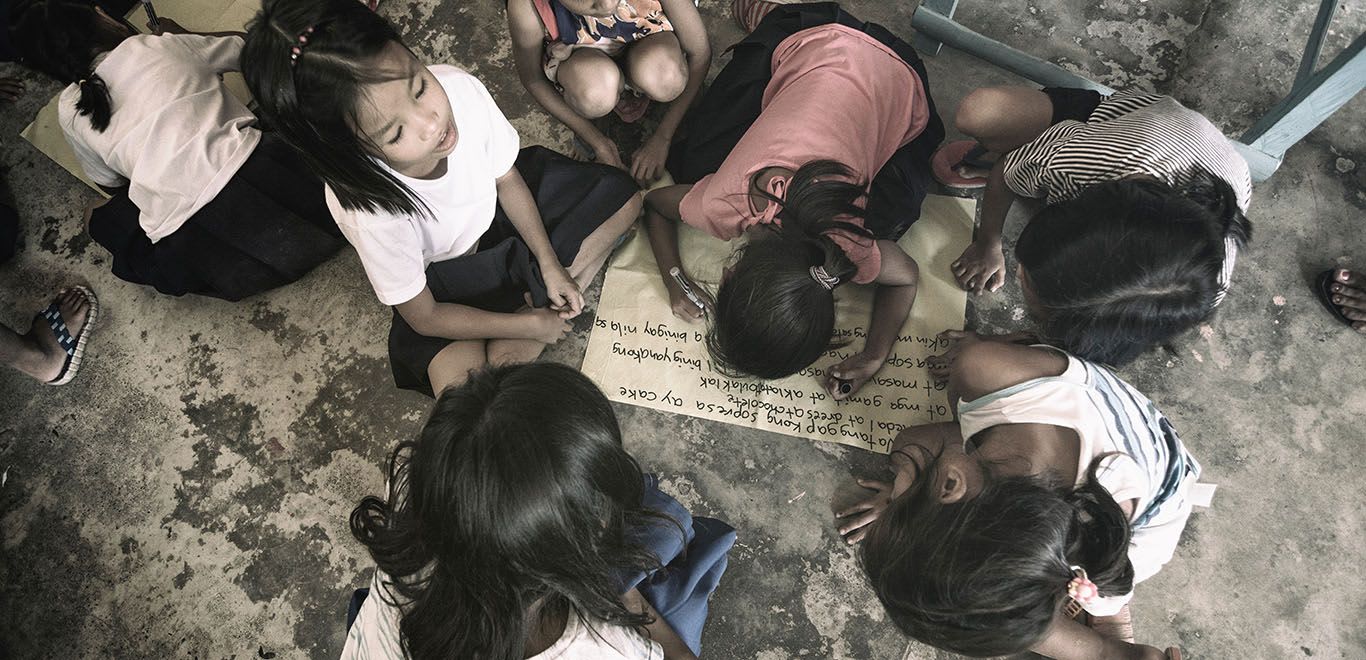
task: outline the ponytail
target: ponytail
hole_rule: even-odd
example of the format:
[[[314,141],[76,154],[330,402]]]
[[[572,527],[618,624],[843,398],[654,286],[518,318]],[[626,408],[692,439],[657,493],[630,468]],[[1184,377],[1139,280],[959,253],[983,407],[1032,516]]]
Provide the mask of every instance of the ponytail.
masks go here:
[[[873,234],[847,218],[862,218],[865,211],[855,203],[866,193],[847,166],[829,159],[804,164],[791,177],[782,198],[759,186],[760,171],[750,180],[752,194],[776,206],[775,222],[762,228],[763,233],[736,251],[730,273],[716,292],[716,312],[705,341],[714,366],[729,376],[774,379],[792,375],[816,361],[826,351],[849,343],[832,341],[835,318],[833,289],[855,277],[858,267],[829,235],[834,230],[873,242]]]
[[[109,125],[112,113],[111,100],[106,84],[99,76],[92,73],[86,78],[78,81],[80,95],[76,107],[79,115],[88,117],[93,128],[98,132],[103,132]]]
[[[1227,237],[1235,240],[1239,248],[1245,247],[1251,241],[1252,231],[1251,223],[1239,207],[1236,194],[1230,184],[1203,168],[1196,166],[1179,178],[1177,191],[1182,197],[1199,205],[1208,212],[1208,220],[1219,243]]]
[[[1070,480],[1041,475],[995,478],[989,476],[980,494],[951,503],[941,502],[935,490],[938,458],[931,459],[906,492],[895,498],[869,530],[861,549],[861,563],[872,588],[896,627],[913,639],[950,652],[971,657],[1007,656],[1026,651],[1045,637],[1067,595],[1073,566],[1083,567],[1102,595],[1122,595],[1132,590],[1133,570],[1127,556],[1131,525],[1114,499],[1095,479],[1100,460],[1093,461],[1086,484],[1070,489]]]
[[[76,107],[80,116],[88,117],[96,132],[103,132],[109,125],[113,109],[109,91],[104,81],[93,73],[95,56],[113,49],[132,33],[114,31],[98,20],[98,15],[92,3],[72,0],[21,0],[12,7],[10,33],[15,48],[25,64],[62,82],[79,86],[80,95]]]

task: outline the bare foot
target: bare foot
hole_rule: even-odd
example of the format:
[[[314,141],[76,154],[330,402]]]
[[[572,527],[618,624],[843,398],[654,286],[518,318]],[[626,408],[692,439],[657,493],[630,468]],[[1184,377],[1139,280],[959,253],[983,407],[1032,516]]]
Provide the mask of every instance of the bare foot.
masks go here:
[[[32,360],[25,360],[26,364],[18,365],[21,370],[42,382],[48,382],[57,378],[66,362],[67,355],[65,350],[59,343],[46,319],[39,315],[34,317],[32,325],[24,340],[37,351]],[[58,304],[60,313],[72,337],[76,339],[85,328],[90,305],[84,296],[76,289],[69,289],[58,294],[55,300]]]
[[[1333,283],[1330,287],[1333,293],[1332,301],[1346,317],[1352,320],[1352,328],[1359,332],[1366,334],[1366,276],[1346,269],[1339,269],[1333,272]]]

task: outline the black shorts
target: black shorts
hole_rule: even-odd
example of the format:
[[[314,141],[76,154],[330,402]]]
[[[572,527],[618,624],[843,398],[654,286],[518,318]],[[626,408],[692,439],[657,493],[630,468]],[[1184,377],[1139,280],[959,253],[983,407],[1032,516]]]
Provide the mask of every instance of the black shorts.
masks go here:
[[[1052,115],[1050,125],[1056,124],[1066,120],[1073,120],[1081,122],[1086,122],[1090,115],[1099,105],[1107,97],[1094,90],[1058,87],[1049,87],[1040,90],[1048,96],[1052,104]]]

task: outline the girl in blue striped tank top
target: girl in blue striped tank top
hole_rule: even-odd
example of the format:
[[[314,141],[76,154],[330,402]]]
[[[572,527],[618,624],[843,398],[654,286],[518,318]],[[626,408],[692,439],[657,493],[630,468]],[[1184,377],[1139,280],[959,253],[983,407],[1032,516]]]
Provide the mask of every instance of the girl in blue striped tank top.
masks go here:
[[[955,332],[957,340],[938,375],[946,377],[959,421],[909,428],[898,437],[891,455],[894,483],[859,482],[877,494],[839,514],[851,542],[863,540],[862,563],[873,587],[893,621],[909,636],[939,648],[974,657],[1007,655],[1029,650],[1052,658],[1180,658],[1180,650],[1133,644],[1131,635],[1107,636],[1082,623],[1121,614],[1136,584],[1154,575],[1172,556],[1201,488],[1195,488],[1201,471],[1172,426],[1151,401],[1106,368],[1051,347],[1022,345]]]

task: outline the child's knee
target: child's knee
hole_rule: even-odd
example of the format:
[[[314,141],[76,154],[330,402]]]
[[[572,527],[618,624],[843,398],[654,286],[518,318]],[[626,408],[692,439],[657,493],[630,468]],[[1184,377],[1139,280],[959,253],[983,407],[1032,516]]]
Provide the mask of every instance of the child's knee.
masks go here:
[[[648,57],[633,63],[632,70],[641,74],[632,76],[632,85],[652,100],[663,103],[671,102],[683,93],[688,81],[688,72],[685,64],[681,59],[663,54],[656,50]]]
[[[620,73],[614,68],[594,67],[593,75],[578,76],[568,81],[561,75],[561,83],[563,87],[565,100],[577,113],[586,118],[597,118],[607,115],[617,104],[621,87]]]
[[[977,137],[988,134],[1005,120],[1005,115],[1009,110],[1009,95],[998,88],[977,88],[962,99],[955,115],[955,128],[968,136]]]

